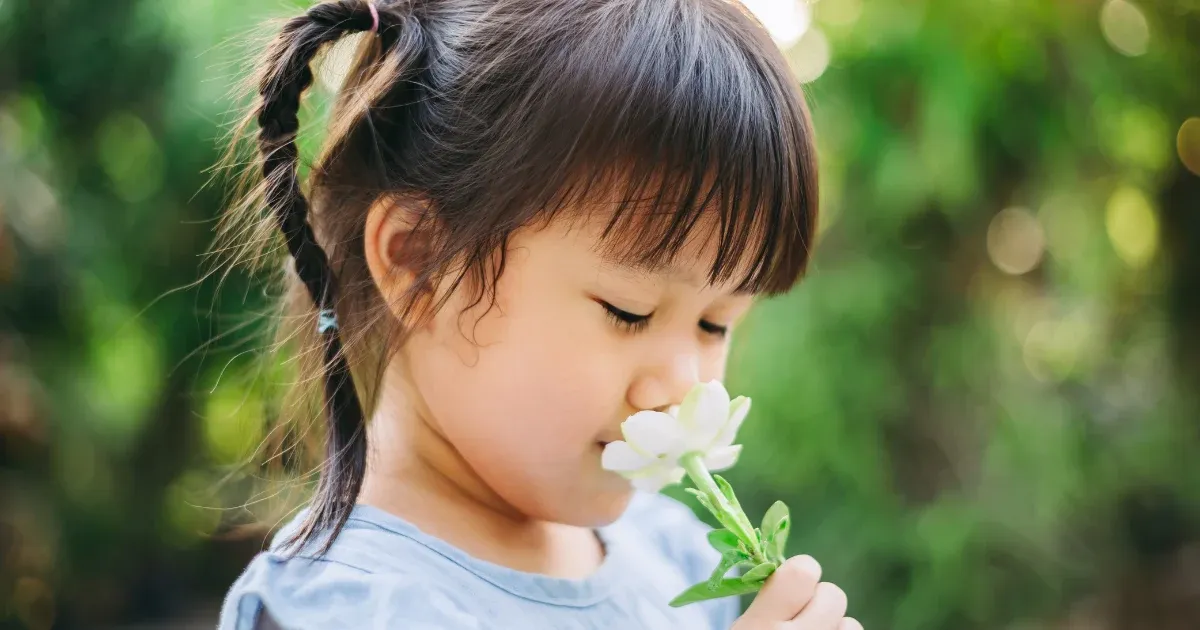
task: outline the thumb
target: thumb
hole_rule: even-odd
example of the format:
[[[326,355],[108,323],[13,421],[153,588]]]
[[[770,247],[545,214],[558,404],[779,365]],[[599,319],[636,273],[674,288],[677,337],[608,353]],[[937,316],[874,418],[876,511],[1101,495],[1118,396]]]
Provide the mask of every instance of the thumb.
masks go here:
[[[803,555],[788,559],[773,573],[741,619],[749,621],[773,622],[788,621],[796,617],[812,598],[821,575],[821,567],[811,556]]]

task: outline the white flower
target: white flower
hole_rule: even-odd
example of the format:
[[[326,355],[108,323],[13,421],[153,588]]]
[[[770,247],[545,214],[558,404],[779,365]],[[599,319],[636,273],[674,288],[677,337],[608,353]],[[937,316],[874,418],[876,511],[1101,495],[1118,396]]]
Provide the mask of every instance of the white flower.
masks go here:
[[[680,482],[685,474],[679,460],[687,453],[701,454],[704,465],[711,471],[719,471],[734,466],[742,447],[732,443],[750,407],[750,400],[743,396],[732,401],[722,384],[714,380],[694,387],[685,397],[681,405],[667,413],[647,410],[632,414],[621,426],[624,441],[615,441],[606,445],[602,455],[602,468],[617,472],[628,478],[639,491],[656,492],[666,485]]]

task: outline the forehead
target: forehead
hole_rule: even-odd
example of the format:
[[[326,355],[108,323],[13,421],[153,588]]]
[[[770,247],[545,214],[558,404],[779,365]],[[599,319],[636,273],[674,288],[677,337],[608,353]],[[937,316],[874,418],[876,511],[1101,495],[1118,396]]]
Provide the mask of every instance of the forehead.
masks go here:
[[[611,222],[611,217],[593,213],[589,215],[578,215],[562,225],[566,234],[590,255],[601,269],[610,273],[685,284],[697,288],[718,288],[736,295],[753,295],[753,291],[738,289],[738,280],[750,273],[752,259],[744,255],[737,261],[730,278],[712,279],[712,272],[721,254],[721,245],[716,217],[701,217],[688,233],[677,252],[667,255],[659,255],[639,249],[646,226],[629,226],[623,229],[607,229]]]

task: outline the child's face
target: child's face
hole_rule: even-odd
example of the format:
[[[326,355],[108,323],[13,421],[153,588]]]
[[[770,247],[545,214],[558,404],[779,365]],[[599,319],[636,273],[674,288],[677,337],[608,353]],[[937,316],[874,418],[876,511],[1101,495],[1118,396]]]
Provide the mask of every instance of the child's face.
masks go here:
[[[704,286],[704,279],[714,256],[701,244],[691,243],[672,270],[648,273],[608,263],[596,252],[598,223],[574,228],[558,221],[541,230],[523,230],[512,236],[506,268],[497,286],[495,307],[488,310],[488,302],[469,308],[469,295],[456,295],[425,328],[414,332],[402,351],[421,418],[453,446],[478,477],[512,507],[533,518],[589,527],[614,520],[624,510],[631,493],[629,482],[599,465],[604,444],[621,438],[620,424],[627,416],[641,409],[663,409],[678,402],[696,382],[723,378],[729,330],[751,305],[751,295],[735,293],[730,286]],[[652,315],[644,321],[622,321],[645,315]]]

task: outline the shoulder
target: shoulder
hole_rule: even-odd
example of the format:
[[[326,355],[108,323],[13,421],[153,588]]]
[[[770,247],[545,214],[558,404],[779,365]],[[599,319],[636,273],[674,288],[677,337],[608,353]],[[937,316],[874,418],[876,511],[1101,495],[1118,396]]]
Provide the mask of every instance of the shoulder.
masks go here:
[[[279,548],[279,541],[287,534],[287,527],[277,536],[272,548],[257,555],[228,591],[221,612],[219,630],[265,630],[273,628],[292,630],[327,630],[400,627],[427,630],[439,629],[464,630],[482,627],[479,620],[461,610],[452,597],[421,568],[425,564],[419,544],[408,547],[394,536],[387,540],[374,540],[379,534],[369,528],[348,527],[325,555],[317,556],[304,551],[293,554]],[[379,543],[386,543],[372,552],[368,547]]]
[[[421,582],[416,576],[391,573],[371,573],[333,561],[300,557],[284,558],[272,552],[264,552],[254,559],[228,592],[221,613],[220,630],[254,630],[277,627],[292,630],[324,630],[403,627],[423,630],[444,629],[466,630],[481,627],[477,619],[461,611],[446,594]]]

